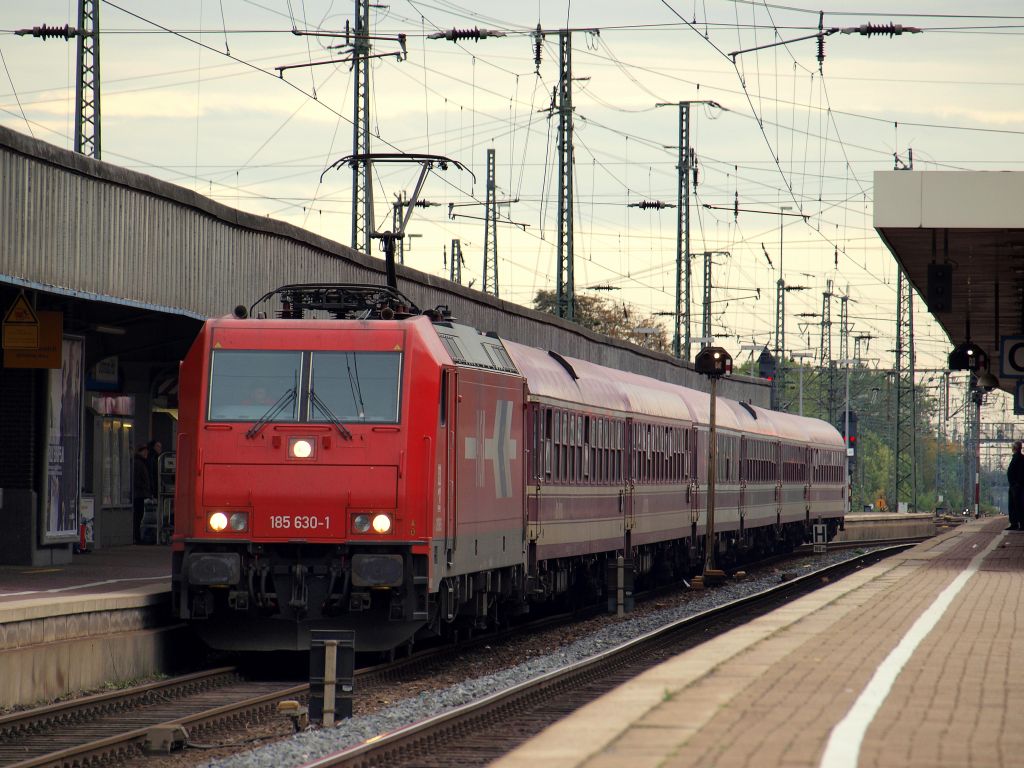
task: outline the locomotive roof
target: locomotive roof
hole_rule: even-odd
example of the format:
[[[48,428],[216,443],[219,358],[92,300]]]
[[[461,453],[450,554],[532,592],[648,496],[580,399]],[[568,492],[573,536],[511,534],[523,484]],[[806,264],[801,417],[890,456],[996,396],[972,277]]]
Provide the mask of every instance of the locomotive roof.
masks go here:
[[[496,337],[479,333],[475,328],[451,322],[441,322],[432,324],[446,350],[456,364],[516,374],[519,372],[505,350],[502,340]]]
[[[540,349],[502,340],[511,359],[526,378],[532,396],[616,411],[627,411],[651,417],[694,421],[706,424],[710,417],[710,394],[627,372],[596,365],[587,361],[555,355]],[[770,410],[724,398],[717,397],[716,422],[719,427],[788,440],[843,447],[843,441],[838,431],[830,425],[820,420]]]

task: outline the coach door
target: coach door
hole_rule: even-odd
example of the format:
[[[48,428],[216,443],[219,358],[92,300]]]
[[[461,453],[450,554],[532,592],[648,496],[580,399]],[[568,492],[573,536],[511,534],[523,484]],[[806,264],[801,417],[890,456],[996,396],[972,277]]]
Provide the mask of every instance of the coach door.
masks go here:
[[[702,434],[695,425],[690,430],[688,445],[688,464],[689,470],[687,498],[690,509],[690,520],[692,528],[692,535],[696,536],[696,528],[703,506],[701,496],[701,471],[703,463],[701,457],[704,453],[702,449]]]
[[[739,481],[738,498],[739,529],[741,534],[744,530],[745,524],[745,512],[748,501],[747,494],[747,471],[748,463],[746,460],[749,447],[746,436],[741,436],[739,441],[738,452],[737,476]]]
[[[784,496],[784,479],[785,481],[786,455],[785,446],[780,442],[775,442],[773,448],[775,457],[776,475],[775,492],[776,514],[776,525],[781,527]]]
[[[811,493],[811,487],[814,475],[814,467],[815,451],[808,447],[803,447],[804,465],[804,491],[803,496],[805,507],[806,520],[810,520]]]
[[[632,419],[626,419],[625,423],[620,423],[618,428],[623,431],[618,443],[622,449],[622,461],[623,483],[620,493],[620,505],[623,522],[624,555],[628,560],[630,556],[632,531],[635,524],[635,488],[636,476],[635,457],[638,451],[636,445],[637,436],[635,432],[636,427]]]

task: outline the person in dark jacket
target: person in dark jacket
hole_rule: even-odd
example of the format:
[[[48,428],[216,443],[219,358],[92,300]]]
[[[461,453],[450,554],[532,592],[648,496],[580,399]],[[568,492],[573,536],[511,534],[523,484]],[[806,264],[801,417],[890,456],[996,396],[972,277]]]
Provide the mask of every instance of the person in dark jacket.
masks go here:
[[[1009,488],[1008,508],[1010,525],[1007,530],[1024,530],[1024,457],[1022,457],[1022,441],[1014,441],[1013,446],[1013,454],[1007,470],[1007,476]]]
[[[159,458],[162,452],[162,443],[158,440],[152,440],[147,443],[147,466],[149,470],[150,478],[150,485],[152,492],[152,496],[157,496],[159,492]]]
[[[153,489],[148,461],[148,445],[140,444],[137,449],[133,462],[133,541],[137,544],[142,543],[141,529],[146,499],[153,497]]]

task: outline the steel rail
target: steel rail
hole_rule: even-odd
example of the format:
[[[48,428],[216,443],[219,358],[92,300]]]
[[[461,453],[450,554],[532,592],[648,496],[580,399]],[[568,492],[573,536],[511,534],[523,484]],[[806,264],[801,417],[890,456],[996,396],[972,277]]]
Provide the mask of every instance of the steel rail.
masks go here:
[[[308,685],[252,684],[261,693],[174,718],[157,716],[150,722],[118,731],[118,726],[112,726],[113,733],[84,743],[18,759],[14,756],[18,751],[32,748],[19,746],[18,741],[34,737],[49,737],[52,730],[54,740],[76,727],[94,731],[93,720],[113,715],[128,716],[133,710],[154,705],[172,707],[177,705],[188,706],[188,697],[201,694],[220,694],[227,698],[243,696],[244,692],[232,691],[228,687],[246,683],[235,668],[227,667],[191,674],[122,691],[100,694],[14,714],[0,719],[0,756],[8,768],[85,768],[128,759],[141,753],[152,728],[162,725],[180,725],[188,729],[190,737],[230,724],[241,717],[265,717],[276,709],[276,702],[284,698],[302,696],[308,691]]]
[[[690,647],[710,637],[707,631],[711,625],[729,620],[739,613],[748,614],[751,606],[762,603],[762,613],[767,612],[766,604],[775,604],[791,598],[794,593],[808,593],[821,586],[823,577],[857,569],[866,560],[878,560],[908,548],[912,544],[904,543],[887,549],[877,550],[786,581],[768,590],[680,619],[599,654],[427,719],[305,763],[299,768],[351,768],[401,764],[405,756],[412,756],[412,763],[421,764],[425,755],[434,755],[434,763],[438,758],[436,750],[451,749],[457,739],[473,739],[472,733],[490,723],[510,724],[512,718],[537,708],[539,703],[560,693],[605,682],[607,690],[619,683],[608,678],[619,677],[618,670],[645,656],[649,657],[667,644],[687,642],[687,635],[703,634]],[[602,694],[603,690],[588,692],[590,698],[581,699],[575,708]],[[517,732],[517,743],[528,738]]]

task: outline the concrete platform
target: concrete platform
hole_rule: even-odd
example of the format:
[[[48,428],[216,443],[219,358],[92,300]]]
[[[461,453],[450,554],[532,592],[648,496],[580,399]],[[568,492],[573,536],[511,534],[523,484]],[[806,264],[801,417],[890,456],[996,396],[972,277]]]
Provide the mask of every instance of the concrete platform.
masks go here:
[[[181,629],[170,622],[170,548],[131,546],[78,555],[66,566],[36,567],[0,566],[0,708],[44,702],[82,690],[93,689],[111,681],[127,681],[165,671],[172,660],[172,644],[189,642]]]
[[[930,513],[852,513],[845,516],[844,529],[838,532],[835,542],[852,542],[914,537],[925,537],[935,535],[937,528],[937,518]]]
[[[647,672],[559,722],[493,765],[503,768],[583,766],[587,768],[696,766],[705,767],[821,766],[825,768],[1024,766],[1024,729],[1018,724],[1024,705],[1024,532],[1004,532],[1006,517],[969,522],[706,643]]]

